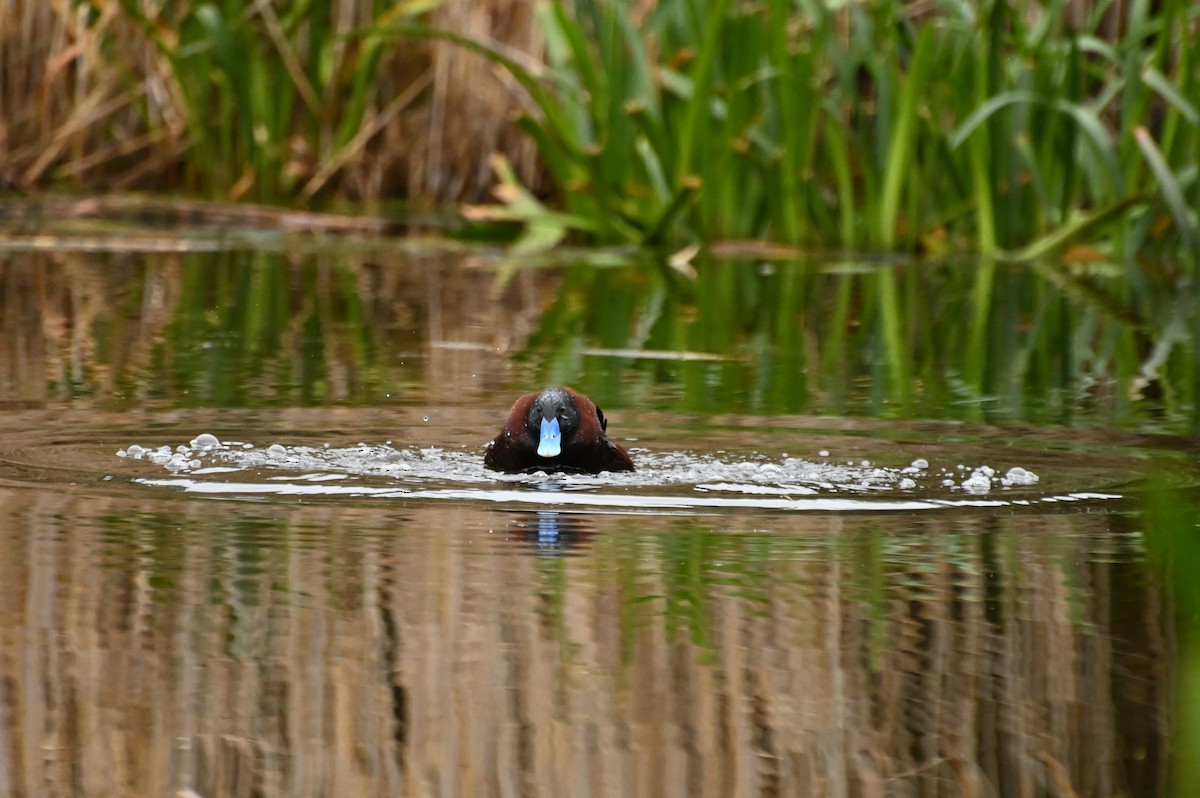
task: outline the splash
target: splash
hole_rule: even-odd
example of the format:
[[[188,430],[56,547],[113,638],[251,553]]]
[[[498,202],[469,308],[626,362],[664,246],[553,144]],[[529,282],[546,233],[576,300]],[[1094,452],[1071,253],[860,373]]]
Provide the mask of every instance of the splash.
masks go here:
[[[149,446],[134,443],[116,453],[120,457],[157,463],[172,476],[164,479],[139,478],[140,484],[217,495],[342,496],[431,499],[634,509],[643,511],[724,509],[916,510],[953,506],[999,507],[1044,502],[1119,499],[1119,495],[1094,492],[1065,493],[1055,496],[995,496],[1038,484],[1040,476],[1019,465],[1002,473],[987,465],[934,468],[922,457],[902,466],[879,465],[869,460],[835,461],[823,450],[816,459],[758,455],[736,458],[631,449],[639,464],[636,472],[590,474],[505,474],[484,470],[478,453],[436,447],[397,449],[390,442],[342,447],[224,442],[206,432],[186,444]]]

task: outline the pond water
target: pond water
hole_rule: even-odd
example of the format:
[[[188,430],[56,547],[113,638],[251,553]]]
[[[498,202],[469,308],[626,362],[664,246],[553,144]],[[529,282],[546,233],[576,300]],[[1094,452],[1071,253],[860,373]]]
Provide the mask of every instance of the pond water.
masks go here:
[[[1189,755],[1200,710],[1197,641],[1194,385],[1180,381],[1169,351],[1147,370],[1155,332],[1032,270],[989,271],[988,306],[979,305],[981,269],[918,264],[703,262],[693,274],[620,252],[516,263],[496,252],[387,241],[330,243],[197,239],[173,252],[130,233],[86,238],[9,237],[0,274],[0,795],[354,796],[1191,795],[1200,780]],[[639,468],[623,475],[496,474],[482,468],[482,451],[521,392],[567,383],[595,398]]]

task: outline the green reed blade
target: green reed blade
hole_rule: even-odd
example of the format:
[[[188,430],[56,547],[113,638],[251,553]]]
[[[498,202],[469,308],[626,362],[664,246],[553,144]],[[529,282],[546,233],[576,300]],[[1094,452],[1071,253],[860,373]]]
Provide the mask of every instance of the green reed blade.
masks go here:
[[[1192,211],[1184,198],[1184,192],[1156,144],[1150,132],[1145,127],[1137,126],[1134,131],[1136,142],[1150,168],[1158,180],[1159,189],[1175,223],[1188,248],[1196,255],[1200,255],[1200,234],[1197,230],[1197,223]]]
[[[1035,261],[1049,254],[1089,231],[1101,228],[1116,219],[1124,215],[1131,209],[1146,202],[1146,197],[1136,195],[1124,198],[1093,212],[1080,212],[1075,217],[1049,233],[1037,239],[1018,251],[1014,252],[997,252],[997,259],[1009,262],[1030,262]]]
[[[1190,123],[1194,125],[1200,125],[1200,112],[1195,104],[1187,98],[1157,69],[1153,67],[1146,67],[1141,74],[1143,82],[1161,96],[1163,100],[1176,110]]]
[[[595,60],[590,45],[577,21],[567,11],[562,3],[554,3],[549,20],[543,19],[543,31],[555,30],[555,36],[567,49],[569,64],[560,64],[560,71],[568,74],[581,93],[577,100],[588,112],[583,118],[587,122],[586,130],[579,130],[581,141],[584,148],[600,146],[606,137],[608,94],[607,80]]]
[[[925,27],[919,35],[906,81],[900,95],[895,124],[890,136],[880,206],[878,238],[882,247],[890,250],[895,246],[901,192],[914,160],[918,107],[924,100],[924,92],[936,44],[933,27]]]
[[[656,245],[664,242],[666,234],[673,224],[695,199],[697,193],[701,187],[701,180],[693,176],[689,176],[684,178],[678,191],[670,203],[662,211],[659,217],[649,229],[641,243],[649,245]]]
[[[838,234],[843,247],[852,248],[858,246],[856,200],[847,141],[841,123],[830,114],[823,112],[822,133],[824,146],[822,150],[827,157],[832,167],[837,188],[837,202],[839,219]]]
[[[797,243],[801,238],[802,221],[798,193],[800,175],[799,164],[802,153],[800,143],[805,137],[802,132],[802,108],[808,98],[802,96],[800,85],[801,77],[794,58],[790,55],[788,22],[791,3],[787,0],[771,0],[767,17],[769,40],[769,57],[775,69],[774,85],[776,90],[775,100],[783,145],[781,149],[779,210],[781,237],[789,243]],[[810,119],[817,115],[810,113]]]
[[[709,109],[713,96],[714,73],[717,49],[731,0],[711,0],[704,22],[704,33],[695,61],[690,70],[692,78],[692,91],[686,107],[684,122],[679,133],[679,153],[675,180],[680,186],[688,173],[696,169],[694,154],[709,126]]]

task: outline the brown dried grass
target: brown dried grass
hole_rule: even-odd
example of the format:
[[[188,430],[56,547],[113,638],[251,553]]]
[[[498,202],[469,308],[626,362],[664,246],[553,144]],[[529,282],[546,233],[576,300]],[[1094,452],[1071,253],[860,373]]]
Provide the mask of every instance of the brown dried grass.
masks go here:
[[[188,189],[189,115],[170,61],[138,23],[128,17],[117,0],[80,5],[60,0],[0,0],[0,189],[27,193],[48,190],[107,192],[115,190],[179,191]],[[531,143],[520,135],[510,119],[526,100],[514,82],[485,60],[451,45],[398,38],[389,42],[360,127],[349,146],[335,150],[329,136],[340,120],[323,118],[316,138],[299,129],[286,141],[286,169],[297,177],[301,201],[319,197],[374,201],[404,196],[429,203],[480,200],[493,182],[487,165],[492,154],[503,153],[531,185],[537,184],[536,154]],[[486,4],[452,0],[433,12],[434,25],[489,41],[528,58],[539,58],[540,47],[531,0],[499,0]],[[370,3],[344,0],[330,7],[330,23],[346,40],[347,51],[357,46],[353,33],[372,24]],[[305,85],[293,52],[281,46],[280,74],[290,75],[310,114],[336,107],[336,98],[322,97]],[[186,17],[186,12],[155,12],[156,34],[169,46],[179,38],[171,26]],[[245,175],[230,175],[225,198],[254,197],[253,182],[237,183]]]

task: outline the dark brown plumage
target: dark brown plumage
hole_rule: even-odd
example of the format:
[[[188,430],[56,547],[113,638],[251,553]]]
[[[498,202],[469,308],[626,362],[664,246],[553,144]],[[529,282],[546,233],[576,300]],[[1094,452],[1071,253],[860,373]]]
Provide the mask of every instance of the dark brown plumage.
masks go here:
[[[587,397],[568,387],[551,387],[538,392],[524,395],[514,404],[501,432],[486,448],[484,464],[487,468],[510,473],[535,470],[552,472],[573,471],[596,473],[603,471],[633,471],[634,466],[626,451],[606,435],[607,422],[601,410]]]

